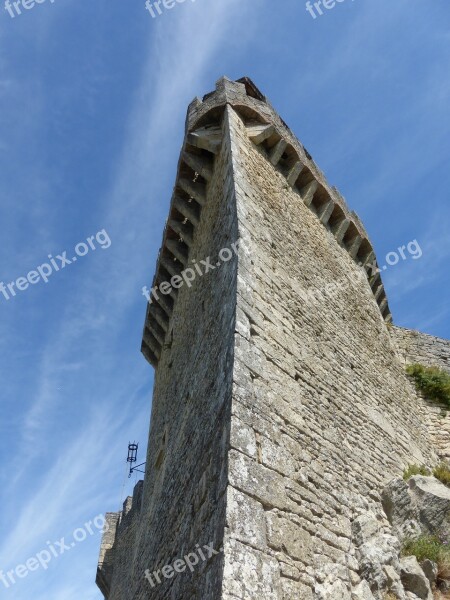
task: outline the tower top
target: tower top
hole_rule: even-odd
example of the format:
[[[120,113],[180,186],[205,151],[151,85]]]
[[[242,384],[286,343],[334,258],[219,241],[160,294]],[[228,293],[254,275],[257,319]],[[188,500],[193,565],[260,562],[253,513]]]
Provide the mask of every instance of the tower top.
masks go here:
[[[185,137],[178,165],[178,171],[169,213],[158,258],[152,289],[178,275],[189,265],[189,250],[206,200],[208,184],[212,177],[215,159],[221,153],[223,134],[223,115],[226,106],[230,106],[239,115],[245,126],[250,139],[265,155],[270,163],[286,178],[287,185],[299,194],[306,205],[316,214],[323,226],[331,232],[339,245],[346,249],[354,261],[366,271],[372,291],[385,321],[391,322],[392,318],[373,247],[366,230],[357,214],[350,210],[344,198],[335,187],[330,185],[310,154],[278,114],[267,99],[250,78],[246,77],[233,81],[225,76],[217,81],[215,90],[200,98],[196,97],[188,107],[185,129]],[[177,290],[171,289],[170,294],[161,296],[147,308],[142,347],[143,354],[152,365],[156,366],[169,326],[173,308],[177,295]]]

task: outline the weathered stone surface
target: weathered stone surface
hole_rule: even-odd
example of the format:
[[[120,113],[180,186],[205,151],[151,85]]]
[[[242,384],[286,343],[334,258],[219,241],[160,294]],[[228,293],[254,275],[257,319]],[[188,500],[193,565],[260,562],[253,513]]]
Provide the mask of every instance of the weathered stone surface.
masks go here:
[[[225,554],[224,577],[227,583],[227,592],[244,600],[256,598],[264,598],[268,600],[280,600],[280,578],[278,562],[273,558],[246,545],[230,539],[225,545]]]
[[[371,591],[369,584],[363,580],[353,589],[351,597],[352,600],[374,600],[374,597]]]
[[[398,600],[403,600],[405,597],[405,592],[401,581],[399,564],[397,564],[395,568],[389,565],[385,565],[383,568],[384,573],[386,576],[386,585],[387,589],[395,595]]]
[[[433,366],[450,372],[450,343],[446,340],[419,332],[399,327],[391,327],[390,331],[396,352],[403,364],[419,363],[428,366]],[[419,394],[421,401],[420,406],[423,420],[427,427],[431,443],[435,448],[440,458],[450,460],[450,412],[445,404],[441,404],[429,400]]]
[[[450,344],[448,340],[441,339],[427,334],[397,326],[392,326],[391,331],[392,337],[395,341],[398,353],[401,357],[405,364],[419,363],[429,366],[435,366],[450,372]]]
[[[355,545],[356,543],[356,555],[359,565],[359,571],[362,578],[368,582],[372,590],[387,590],[397,586],[397,578],[395,575],[395,569],[398,565],[398,558],[400,550],[400,544],[397,538],[387,533],[383,533],[381,529],[380,524],[375,515],[368,513],[355,519],[353,526]]]
[[[313,593],[310,587],[307,586],[300,582],[289,580],[291,579],[281,578],[281,589],[282,595],[280,596],[280,600],[292,600],[296,599],[301,600],[313,600]]]
[[[315,593],[317,600],[335,600],[338,598],[341,600],[352,600],[352,594],[342,580],[336,580],[332,582],[326,582],[322,584],[316,586]]]
[[[417,537],[421,532],[417,507],[411,494],[409,486],[407,482],[400,478],[395,478],[384,489],[382,493],[382,499],[383,507],[396,535],[402,540]]]
[[[437,535],[442,534],[450,535],[450,489],[433,477],[413,476],[406,482],[401,479],[395,479],[383,490],[382,497],[383,507],[396,535],[402,540],[416,537],[421,534]]]
[[[366,513],[355,519],[353,523],[353,533],[355,544],[359,547],[371,542],[375,536],[379,533],[380,525],[375,515],[370,513]]]
[[[231,535],[241,542],[256,548],[265,549],[267,545],[267,540],[265,514],[263,507],[259,502],[229,486],[227,493],[227,523]]]
[[[410,557],[405,557],[400,560],[400,572],[401,580],[406,591],[411,592],[423,600],[434,600],[429,581],[425,575],[415,557],[409,556]]]
[[[432,587],[436,583],[438,572],[438,565],[434,562],[430,560],[426,559],[420,563],[420,565],[430,584]]]
[[[306,564],[311,562],[313,554],[313,541],[310,534],[306,531],[302,529],[301,525],[296,523],[289,519],[272,513],[267,513],[267,533],[269,546],[277,550],[282,550],[289,556]]]
[[[450,535],[450,489],[433,477],[415,476],[408,481],[411,494],[418,508],[420,525],[424,531],[433,534],[441,533]]]

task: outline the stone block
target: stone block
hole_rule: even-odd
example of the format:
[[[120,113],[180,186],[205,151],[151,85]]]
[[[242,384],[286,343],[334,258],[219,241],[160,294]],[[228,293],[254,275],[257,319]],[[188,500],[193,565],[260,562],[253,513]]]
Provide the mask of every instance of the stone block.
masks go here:
[[[300,561],[306,564],[311,564],[313,555],[313,541],[311,536],[308,532],[304,530],[300,524],[274,513],[270,512],[266,514],[267,520],[267,533],[268,545],[274,549],[285,553],[292,558]]]
[[[230,538],[234,538],[245,544],[264,550],[267,546],[266,531],[266,523],[264,510],[261,504],[247,495],[243,494],[231,486],[229,486],[227,492],[227,524]]]

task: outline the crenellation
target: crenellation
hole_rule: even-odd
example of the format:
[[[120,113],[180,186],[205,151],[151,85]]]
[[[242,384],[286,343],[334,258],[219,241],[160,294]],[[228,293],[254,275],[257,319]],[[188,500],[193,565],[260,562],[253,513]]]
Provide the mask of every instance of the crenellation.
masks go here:
[[[135,486],[133,492],[133,496],[127,497],[123,503],[123,507],[121,511],[114,513],[106,513],[105,518],[105,526],[102,538],[99,560],[97,570],[96,582],[106,599],[110,596],[112,582],[117,571],[122,575],[124,575],[127,562],[127,549],[131,546],[130,541],[136,536],[136,528],[139,518],[141,508],[143,491],[143,481],[139,481]],[[129,574],[127,577],[122,577],[121,588],[128,578]]]

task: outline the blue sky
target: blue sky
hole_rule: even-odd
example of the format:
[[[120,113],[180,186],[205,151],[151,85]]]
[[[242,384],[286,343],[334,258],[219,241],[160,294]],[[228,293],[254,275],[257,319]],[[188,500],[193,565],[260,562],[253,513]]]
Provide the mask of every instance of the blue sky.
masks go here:
[[[450,339],[448,260],[450,256],[449,234],[450,44],[448,0],[426,3],[415,0],[346,0],[315,20],[306,12],[304,0],[205,0],[187,1],[153,20],[141,1],[48,0],[12,19],[0,2],[0,153],[1,231],[0,282],[12,282],[66,249],[70,258],[76,245],[105,228],[111,241],[110,248],[96,250],[9,300],[0,295],[1,405],[1,513],[0,569],[10,570],[101,513],[119,509],[128,440],[140,440],[144,457],[154,374],[139,352],[145,308],[141,287],[151,281],[174,180],[187,105],[195,96],[210,92],[219,76],[251,77],[310,152],[332,185],[336,185],[366,225],[380,260],[388,253],[417,238],[423,251],[422,259],[402,261],[385,272],[385,282],[395,323]],[[19,600],[100,600],[94,581],[100,539],[97,533],[7,589],[0,583],[0,598]],[[131,491],[134,480],[126,480],[125,493]]]

